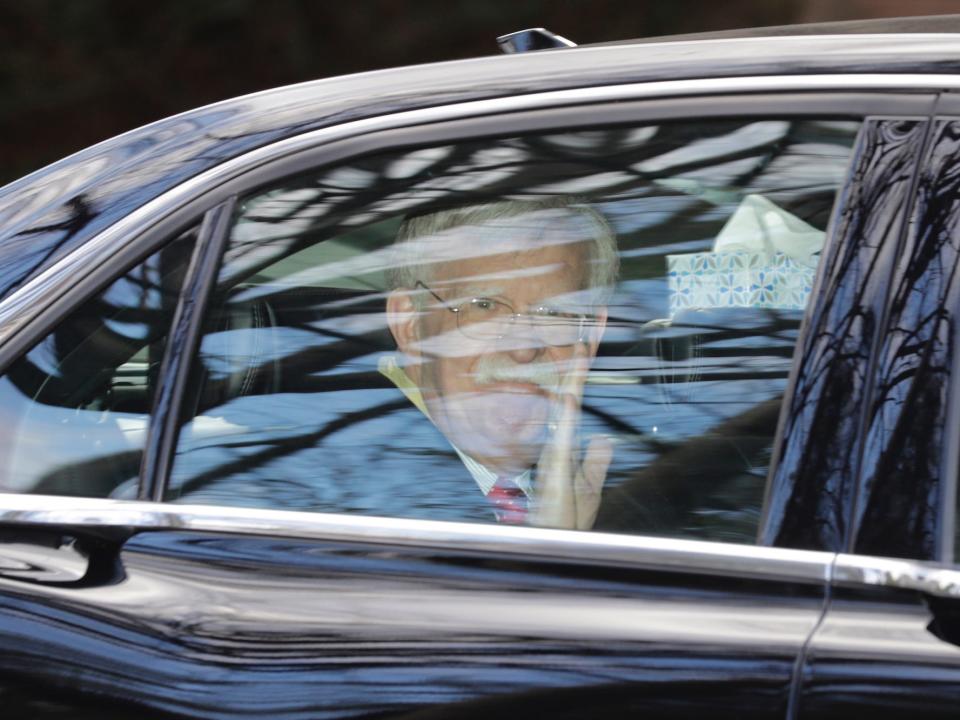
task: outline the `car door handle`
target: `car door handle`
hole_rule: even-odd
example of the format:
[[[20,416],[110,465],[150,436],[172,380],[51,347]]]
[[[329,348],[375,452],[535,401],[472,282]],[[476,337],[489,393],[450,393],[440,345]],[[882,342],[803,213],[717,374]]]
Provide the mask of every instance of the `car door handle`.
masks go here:
[[[126,578],[119,552],[122,543],[113,538],[51,529],[27,528],[0,528],[0,578],[31,584],[77,588],[119,584]]]

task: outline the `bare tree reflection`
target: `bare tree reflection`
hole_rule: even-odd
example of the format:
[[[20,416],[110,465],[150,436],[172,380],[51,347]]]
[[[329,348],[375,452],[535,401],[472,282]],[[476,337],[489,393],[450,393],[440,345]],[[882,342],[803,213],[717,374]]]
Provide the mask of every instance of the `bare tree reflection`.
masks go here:
[[[726,507],[743,503],[727,526],[731,536],[746,541],[755,531],[776,416],[796,338],[799,315],[769,311],[672,325],[670,337],[651,337],[644,325],[667,314],[663,256],[675,247],[684,252],[705,251],[746,193],[760,192],[822,229],[847,162],[854,124],[829,121],[728,121],[579,132],[414,149],[360,159],[318,174],[309,174],[244,201],[225,260],[194,383],[195,402],[186,416],[172,494],[185,498],[241,476],[279,483],[299,455],[336,442],[336,434],[387,419],[407,403],[364,400],[371,391],[389,387],[375,369],[377,357],[393,348],[384,320],[383,274],[393,261],[390,246],[398,217],[487,200],[581,194],[617,221],[625,280],[611,306],[611,336],[601,349],[597,373],[619,378],[618,393],[589,391],[583,405],[593,427],[630,441],[624,456],[643,465],[619,470],[606,521],[634,532],[652,530],[653,501],[640,513],[641,497],[659,496],[669,507],[659,518],[675,532],[705,532],[689,519],[703,506],[706,476],[730,478],[713,500]],[[252,400],[259,396],[333,398],[356,392],[353,408],[290,418],[289,428],[271,433],[234,426],[219,440],[204,437],[190,418],[206,416],[234,422],[238,386]],[[655,414],[676,426],[671,436],[649,429],[647,420]],[[324,482],[323,473],[338,470],[313,466],[316,476],[299,478],[305,485]],[[715,391],[733,384],[742,388],[736,402]],[[255,402],[242,402],[244,418],[256,417]],[[191,472],[192,456],[199,452],[205,459]],[[673,488],[664,478],[668,467],[678,484]],[[211,442],[223,458],[213,462]],[[263,423],[277,411],[264,408]]]
[[[762,530],[762,541],[815,549],[832,549],[844,546],[859,460],[858,443],[863,411],[869,389],[867,381],[868,362],[888,294],[886,271],[897,249],[916,156],[921,152],[926,126],[923,122],[880,120],[867,123],[862,134],[852,195],[841,199],[842,212],[837,223],[838,244],[826,261],[825,295],[810,321],[801,351],[809,360],[799,374],[786,418],[775,485],[781,491],[769,500],[768,527]]]

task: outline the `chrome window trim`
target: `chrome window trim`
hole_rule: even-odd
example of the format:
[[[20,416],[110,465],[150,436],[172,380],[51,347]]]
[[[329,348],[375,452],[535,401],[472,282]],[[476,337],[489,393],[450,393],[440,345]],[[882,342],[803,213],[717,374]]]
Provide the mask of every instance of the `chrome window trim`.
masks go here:
[[[883,74],[864,74],[752,76],[647,82],[563,90],[496,98],[424,108],[362,119],[316,130],[271,143],[209,169],[148,202],[96,236],[0,302],[0,346],[34,320],[51,299],[50,287],[68,287],[84,277],[84,268],[90,269],[106,261],[132,237],[142,233],[184,204],[218,186],[267,162],[321,145],[370,133],[458,119],[590,103],[757,92],[914,90],[927,92],[960,87],[960,74]]]
[[[960,599],[960,570],[942,564],[902,559],[840,553],[836,557],[832,574],[834,585],[851,587],[862,586],[870,586],[913,591],[937,597]]]
[[[505,555],[554,561],[588,561],[607,565],[822,584],[828,582],[833,553],[645,536],[634,536],[538,528],[331,514],[280,510],[0,493],[0,523],[8,525],[55,526],[67,534],[85,528],[119,527],[147,531],[164,530],[221,533],[293,538],[318,541],[370,543]]]

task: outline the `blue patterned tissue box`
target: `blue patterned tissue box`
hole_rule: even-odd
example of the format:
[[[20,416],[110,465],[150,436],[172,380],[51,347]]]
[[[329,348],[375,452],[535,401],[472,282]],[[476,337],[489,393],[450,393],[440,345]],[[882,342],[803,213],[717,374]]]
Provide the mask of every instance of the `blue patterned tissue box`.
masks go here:
[[[814,281],[815,268],[803,265],[784,253],[760,253],[738,251],[734,252],[711,252],[671,255],[667,256],[668,280],[672,317],[682,310],[738,307],[792,309],[802,310],[806,304]]]

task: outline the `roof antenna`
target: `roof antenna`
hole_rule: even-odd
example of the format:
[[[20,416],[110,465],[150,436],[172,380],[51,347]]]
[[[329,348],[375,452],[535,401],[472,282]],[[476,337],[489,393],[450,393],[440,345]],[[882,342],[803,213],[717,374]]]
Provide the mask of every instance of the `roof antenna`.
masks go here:
[[[522,30],[497,37],[497,42],[501,50],[506,54],[521,53],[567,47],[577,47],[575,43],[559,35],[553,33],[541,27]]]

